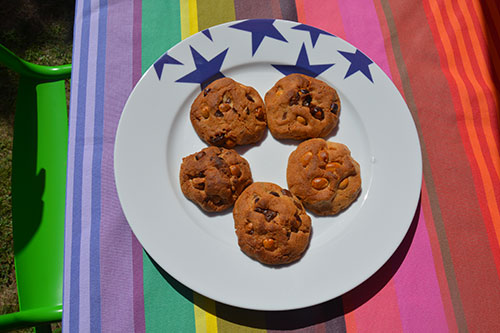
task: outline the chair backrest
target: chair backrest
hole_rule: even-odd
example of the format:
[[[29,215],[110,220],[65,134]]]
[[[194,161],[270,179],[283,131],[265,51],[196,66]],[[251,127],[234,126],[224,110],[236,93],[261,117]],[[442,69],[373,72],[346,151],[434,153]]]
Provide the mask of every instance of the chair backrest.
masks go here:
[[[35,323],[60,319],[62,304],[63,251],[68,127],[68,118],[64,80],[71,76],[71,65],[53,67],[41,66],[24,61],[0,44],[0,62],[20,74],[15,118],[12,163],[12,208],[15,266],[20,310],[21,314],[31,314]],[[29,316],[17,315],[19,321],[29,321]],[[0,319],[0,324],[6,323]]]

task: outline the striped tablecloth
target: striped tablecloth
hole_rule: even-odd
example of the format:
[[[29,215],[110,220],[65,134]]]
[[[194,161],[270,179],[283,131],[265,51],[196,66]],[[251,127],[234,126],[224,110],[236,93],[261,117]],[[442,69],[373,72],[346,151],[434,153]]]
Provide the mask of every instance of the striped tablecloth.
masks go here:
[[[361,331],[378,332],[401,331],[423,332],[464,331],[500,332],[500,140],[499,135],[500,43],[500,8],[496,0],[268,0],[77,0],[76,7],[71,94],[65,249],[63,328],[67,332],[85,331],[124,332],[137,331],[168,332],[302,329],[306,331]],[[423,181],[420,203],[407,236],[392,258],[369,280],[341,297],[311,308],[285,312],[262,312],[239,309],[215,302],[184,287],[155,265],[132,234],[118,201],[113,172],[113,152],[116,127],[125,102],[137,81],[161,54],[185,37],[219,23],[247,18],[282,18],[316,26],[349,41],[376,62],[393,81],[407,102],[417,126],[423,157]]]

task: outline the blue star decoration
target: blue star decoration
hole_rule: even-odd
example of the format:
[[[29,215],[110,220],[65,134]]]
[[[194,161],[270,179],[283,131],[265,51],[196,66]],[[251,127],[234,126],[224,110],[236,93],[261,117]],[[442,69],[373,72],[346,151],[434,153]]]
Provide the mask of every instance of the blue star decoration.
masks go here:
[[[170,64],[183,65],[183,64],[174,58],[165,53],[162,57],[157,60],[154,65],[155,70],[159,79],[160,81],[161,79],[162,72],[165,64]]]
[[[202,31],[203,34],[212,41],[213,41],[211,34],[209,29],[206,29]]]
[[[342,55],[351,63],[346,74],[344,78],[345,79],[350,76],[359,71],[373,83],[372,76],[368,66],[374,62],[371,60],[359,50],[356,50],[355,53],[351,53],[343,51],[337,51]]]
[[[311,38],[312,44],[313,48],[314,47],[318,39],[321,34],[336,37],[336,36],[332,34],[322,30],[308,25],[302,24],[301,24],[292,28],[292,29],[305,31],[309,32]]]
[[[232,28],[250,32],[252,36],[252,56],[254,55],[265,37],[267,37],[281,41],[288,42],[283,36],[276,28],[273,24],[274,19],[251,19],[229,26]]]
[[[335,64],[328,64],[312,65],[310,64],[305,46],[303,42],[295,67],[294,65],[271,65],[286,76],[293,73],[297,73],[307,75],[312,77],[316,77],[323,72]]]
[[[225,77],[220,71],[220,69],[225,58],[228,50],[228,48],[220,53],[210,60],[207,60],[200,54],[191,46],[190,47],[191,51],[195,66],[197,66],[195,70],[180,78],[175,82],[196,83],[200,84],[202,90],[209,84],[217,79]]]

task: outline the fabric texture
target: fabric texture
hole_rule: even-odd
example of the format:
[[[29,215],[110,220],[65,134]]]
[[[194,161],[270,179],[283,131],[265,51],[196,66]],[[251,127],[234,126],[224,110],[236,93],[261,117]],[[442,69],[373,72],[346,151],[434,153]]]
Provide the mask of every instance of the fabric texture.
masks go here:
[[[428,0],[412,1],[382,0],[257,0],[77,0],[76,6],[71,93],[66,216],[63,331],[107,332],[274,331],[295,329],[306,332],[403,331],[417,332],[470,331],[500,331],[500,146],[499,125],[500,53],[500,5],[494,0]],[[114,182],[113,157],[115,133],[124,104],[141,75],[166,51],[182,39],[217,24],[248,18],[273,18],[290,20],[314,26],[347,40],[365,53],[391,78],[408,105],[418,130],[423,156],[423,180],[420,202],[410,229],[402,243],[386,264],[367,281],[341,297],[307,309],[279,312],[250,311],[224,305],[195,293],[172,278],[149,258],[131,231],[121,209]]]

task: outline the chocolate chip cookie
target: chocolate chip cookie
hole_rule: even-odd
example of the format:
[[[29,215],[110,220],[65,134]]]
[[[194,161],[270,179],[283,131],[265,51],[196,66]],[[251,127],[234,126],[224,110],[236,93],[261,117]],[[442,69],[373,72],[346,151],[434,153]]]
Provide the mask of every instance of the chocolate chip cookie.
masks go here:
[[[361,188],[360,166],[351,156],[350,150],[344,144],[325,141],[319,137],[302,142],[289,157],[287,169],[287,183],[291,192],[301,199],[306,208],[318,215],[335,215],[350,205],[359,195]]]
[[[301,140],[310,138],[323,137],[327,135],[337,126],[341,105],[338,95],[335,89],[331,87],[323,81],[301,74],[291,74],[279,80],[265,95],[265,101],[267,109],[267,118],[268,126],[273,136],[278,139],[290,139]]]
[[[250,168],[248,162],[234,150],[217,147],[208,147],[196,153],[183,158],[180,170],[180,183],[182,191],[186,197],[199,205],[203,210],[211,212],[218,212],[226,209],[232,206],[238,197],[246,187],[253,182]]]
[[[302,255],[309,244],[311,229],[311,220],[300,201],[289,191],[273,183],[256,182],[245,189],[236,202],[233,211],[236,232],[239,246],[244,253],[262,263],[272,265],[286,264],[298,260]]]
[[[258,142],[264,134],[267,127],[266,122],[266,109],[262,99],[258,93],[254,88],[243,85],[227,77],[216,80],[206,87],[197,97],[191,106],[190,117],[193,127],[201,139],[211,145],[232,148],[237,145],[243,145]]]

